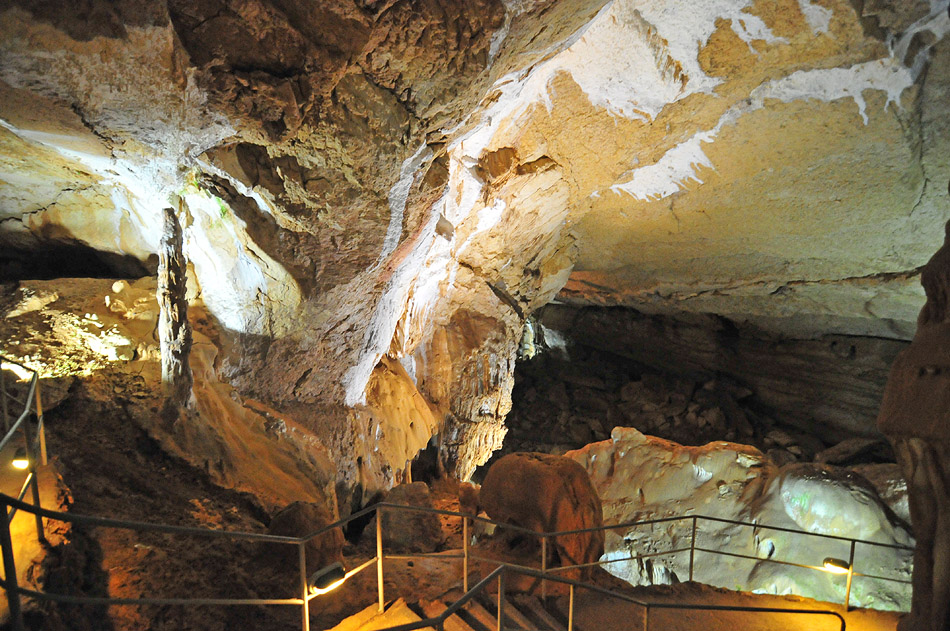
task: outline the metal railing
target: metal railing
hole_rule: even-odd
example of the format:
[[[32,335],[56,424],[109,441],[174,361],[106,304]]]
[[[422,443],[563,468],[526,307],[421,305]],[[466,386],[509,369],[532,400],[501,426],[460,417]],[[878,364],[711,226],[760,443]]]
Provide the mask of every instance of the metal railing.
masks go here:
[[[554,537],[667,523],[687,521],[691,522],[689,547],[592,562],[547,569],[547,572],[559,572],[571,569],[606,565],[612,563],[673,555],[689,551],[689,581],[694,579],[695,553],[701,552],[767,563],[790,566],[828,573],[825,567],[798,563],[765,557],[756,556],[697,546],[697,528],[699,522],[721,523],[761,530],[790,533],[795,535],[845,543],[849,544],[849,553],[845,592],[843,603],[846,609],[850,609],[850,597],[853,578],[859,577],[905,584],[913,584],[910,580],[863,573],[855,570],[857,544],[913,552],[914,548],[907,546],[820,533],[816,533],[781,527],[724,518],[699,515],[687,515],[628,522],[589,528],[541,534],[542,540],[542,555],[545,554],[547,540]]]
[[[547,568],[546,557],[548,546],[545,542],[554,537],[692,519],[694,525],[691,547],[655,553],[651,557],[690,550],[690,571],[692,576],[695,551],[737,556],[731,553],[695,546],[696,524],[699,520],[718,521],[737,525],[786,531],[797,534],[851,542],[852,563],[854,559],[854,544],[859,543],[911,550],[906,547],[834,536],[698,515],[629,522],[593,528],[544,533],[472,515],[438,509],[382,503],[366,508],[303,537],[295,537],[160,524],[79,515],[54,511],[31,505],[1,493],[0,504],[45,518],[79,525],[251,541],[297,546],[300,583],[299,596],[290,598],[252,599],[219,598],[120,598],[66,595],[40,592],[18,586],[12,555],[4,554],[4,581],[14,631],[23,631],[22,618],[13,614],[21,611],[19,597],[23,595],[40,600],[76,604],[103,605],[284,605],[301,606],[301,629],[310,631],[309,603],[317,594],[311,592],[308,582],[305,548],[308,541],[374,512],[376,520],[376,555],[345,574],[347,579],[374,565],[377,571],[377,607],[381,613],[385,608],[384,560],[436,556],[444,559],[457,558],[462,560],[463,602],[458,601],[448,608],[454,612],[471,598],[471,593],[486,587],[485,579],[469,590],[470,562],[474,560],[499,565],[489,576],[501,578],[500,570],[539,578],[543,597],[547,581],[569,585],[573,604],[573,589],[580,587],[644,606],[644,620],[648,621],[649,609],[681,609],[822,615],[833,615],[841,618],[843,630],[845,621],[833,611],[649,602],[557,575],[560,571],[639,558],[618,559],[552,568]],[[463,546],[461,554],[385,554],[383,550],[383,513],[388,510],[421,512],[462,518]],[[469,521],[477,521],[541,538],[542,556],[540,569],[472,554]],[[824,571],[818,567],[748,556],[757,561],[780,563]],[[8,547],[9,523],[2,527],[5,551]],[[429,626],[437,623],[436,619],[429,619]]]
[[[740,526],[788,532],[799,535],[849,542],[850,551],[845,608],[849,607],[851,582],[854,575],[905,583],[909,581],[854,572],[856,543],[912,551],[909,547],[699,515],[672,517],[620,523],[591,528],[545,533],[469,514],[430,508],[381,503],[361,510],[303,537],[294,537],[159,524],[72,514],[45,509],[40,504],[37,465],[45,465],[47,461],[43,414],[38,377],[35,371],[7,358],[1,358],[3,364],[16,366],[32,374],[28,381],[26,398],[22,400],[8,391],[5,377],[0,370],[0,400],[6,432],[0,444],[0,450],[12,444],[15,436],[22,433],[29,464],[26,479],[17,498],[0,493],[0,502],[6,516],[0,529],[5,588],[13,631],[24,631],[20,596],[27,596],[39,600],[73,604],[106,605],[216,605],[255,606],[266,605],[299,606],[301,610],[301,628],[306,631],[310,628],[309,602],[317,595],[309,588],[305,546],[315,538],[376,512],[376,555],[345,574],[347,579],[374,565],[376,569],[378,609],[381,613],[385,606],[384,579],[384,560],[430,556],[426,554],[386,555],[383,550],[383,510],[414,511],[462,518],[463,546],[460,554],[438,554],[443,559],[457,558],[462,560],[462,598],[448,608],[454,612],[472,597],[474,592],[485,588],[490,577],[498,577],[500,594],[504,593],[504,574],[514,572],[540,579],[542,598],[548,581],[569,585],[572,613],[574,588],[581,587],[644,606],[646,621],[650,608],[749,611],[836,615],[832,612],[664,603],[647,603],[585,583],[557,576],[557,572],[618,562],[689,552],[689,580],[693,579],[696,551],[826,571],[818,567],[696,546],[698,521],[720,522]],[[18,585],[10,526],[18,510],[34,515],[38,541],[45,541],[43,519],[87,526],[270,543],[298,547],[299,594],[289,598],[118,598],[56,594],[27,589]],[[566,536],[686,520],[691,520],[690,547],[554,568],[548,568],[550,542]],[[479,522],[540,539],[541,555],[540,569],[506,562],[471,553],[470,523]],[[469,590],[470,564],[472,560],[498,564],[498,568]],[[10,424],[9,401],[23,405],[23,410],[14,423]],[[33,505],[22,501],[31,487]],[[36,430],[31,434],[30,416],[36,417]]]
[[[783,608],[779,607],[756,607],[725,605],[669,603],[644,601],[631,596],[579,581],[551,575],[544,572],[521,566],[501,562],[499,566],[447,607],[440,615],[410,623],[382,628],[378,631],[413,631],[418,629],[431,628],[445,631],[445,622],[466,604],[480,593],[487,590],[493,579],[497,579],[496,631],[505,630],[504,614],[506,601],[505,584],[506,574],[512,573],[536,578],[542,581],[549,581],[568,585],[568,602],[567,631],[573,631],[575,616],[575,592],[579,589],[583,589],[640,607],[643,613],[641,631],[649,631],[650,611],[656,609],[718,611],[828,616],[837,619],[840,631],[846,631],[846,621],[842,615],[831,610]]]
[[[4,427],[4,435],[0,442],[0,453],[17,443],[16,439],[18,435],[22,435],[22,448],[27,462],[25,477],[17,498],[22,500],[28,490],[32,490],[33,501],[35,505],[40,506],[39,486],[37,476],[37,465],[44,467],[47,463],[47,456],[45,430],[38,375],[35,371],[11,359],[0,356],[0,408],[2,412]],[[8,389],[7,378],[5,369],[15,367],[18,371],[30,374],[26,387],[26,397],[21,399]],[[10,401],[23,407],[22,411],[11,425]],[[41,520],[36,518],[37,535],[41,542],[44,538]],[[31,428],[31,416],[36,418],[36,429]],[[9,523],[15,514],[15,510],[6,517]]]

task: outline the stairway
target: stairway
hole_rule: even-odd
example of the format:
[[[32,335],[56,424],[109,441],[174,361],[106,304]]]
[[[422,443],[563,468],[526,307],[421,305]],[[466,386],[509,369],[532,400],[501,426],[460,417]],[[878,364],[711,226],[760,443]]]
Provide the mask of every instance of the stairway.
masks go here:
[[[341,623],[331,631],[371,631],[434,617],[441,615],[460,594],[450,592],[438,600],[423,600],[408,604],[401,598],[389,604],[383,613],[377,613],[375,604]],[[558,610],[545,608],[538,597],[520,594],[509,597],[504,606],[504,629],[515,631],[565,631],[568,622]],[[483,592],[446,620],[444,626],[445,631],[494,631],[497,626],[497,599]],[[575,624],[576,631],[585,631]]]

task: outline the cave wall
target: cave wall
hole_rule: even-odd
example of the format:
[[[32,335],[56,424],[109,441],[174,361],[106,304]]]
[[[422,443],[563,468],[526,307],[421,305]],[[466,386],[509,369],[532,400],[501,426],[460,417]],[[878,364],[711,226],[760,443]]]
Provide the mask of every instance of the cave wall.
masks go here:
[[[907,338],[922,297],[914,277],[935,246],[947,216],[948,76],[948,0],[874,3],[740,0],[688,6],[676,0],[466,1],[137,0],[131,3],[6,0],[0,11],[0,243],[25,253],[76,244],[148,264],[157,249],[162,208],[183,199],[184,246],[204,304],[221,331],[214,371],[244,394],[293,415],[332,456],[343,490],[359,500],[392,484],[418,451],[434,439],[450,472],[465,479],[504,439],[516,350],[526,317],[556,296],[575,305],[623,305],[655,313],[711,312],[796,337],[835,334]],[[829,372],[864,411],[870,392]],[[822,417],[856,431],[864,423],[825,409]],[[797,397],[766,383],[777,406]],[[835,352],[814,347],[814,362]]]
[[[679,318],[643,314],[628,308],[581,308],[551,304],[540,313],[539,323],[557,332],[571,345],[627,358],[656,372],[703,382],[722,376],[751,391],[751,397],[743,403],[783,424],[794,426],[831,444],[854,436],[879,437],[875,424],[889,369],[896,355],[907,347],[907,341],[859,336],[828,335],[813,339],[797,339],[775,335],[747,325],[741,326],[718,316],[683,316]]]

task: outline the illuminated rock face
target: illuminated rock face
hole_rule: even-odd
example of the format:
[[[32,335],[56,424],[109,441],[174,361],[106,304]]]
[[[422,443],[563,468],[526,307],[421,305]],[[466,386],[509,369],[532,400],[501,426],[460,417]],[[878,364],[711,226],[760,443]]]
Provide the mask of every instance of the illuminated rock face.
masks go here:
[[[61,243],[78,243],[148,265],[158,246],[162,210],[172,193],[183,198],[184,248],[210,313],[222,329],[216,372],[245,394],[294,415],[333,456],[342,489],[357,503],[396,482],[409,461],[434,438],[448,472],[465,479],[504,439],[515,353],[526,315],[555,297],[583,304],[622,304],[646,311],[712,312],[803,335],[829,332],[907,338],[921,300],[915,272],[936,246],[934,228],[946,221],[948,62],[947,1],[878,3],[858,11],[847,1],[769,3],[743,0],[700,3],[663,0],[352,2],[142,0],[83,14],[57,3],[16,0],[0,13],[0,214],[3,243],[26,253]]]
[[[756,448],[720,441],[700,447],[688,447],[642,434],[631,428],[615,428],[611,438],[565,454],[585,467],[603,503],[605,524],[687,515],[698,515],[774,526],[798,531],[859,539],[892,545],[913,546],[913,541],[902,525],[892,518],[870,483],[844,468],[799,463],[777,468]],[[694,580],[732,589],[807,596],[822,600],[843,602],[846,587],[843,577],[803,568],[699,552],[694,559]],[[631,528],[623,534],[607,531],[605,561],[669,550],[686,549],[673,555],[614,562],[604,566],[609,572],[634,584],[658,584],[688,580],[692,521],[688,519]],[[704,520],[697,521],[697,547],[810,566],[821,566],[825,557],[849,559],[849,543],[790,533]],[[861,544],[856,547],[855,572],[906,580],[910,578],[911,552]],[[885,609],[907,609],[910,599],[910,586],[855,576],[851,596],[852,605]]]

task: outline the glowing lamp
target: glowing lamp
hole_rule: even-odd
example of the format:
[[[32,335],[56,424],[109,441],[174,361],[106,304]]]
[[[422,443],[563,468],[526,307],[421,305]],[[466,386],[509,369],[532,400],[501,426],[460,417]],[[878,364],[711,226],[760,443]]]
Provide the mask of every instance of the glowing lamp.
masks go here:
[[[832,557],[824,558],[823,566],[826,571],[836,574],[846,574],[850,572],[850,566],[846,561]]]
[[[26,470],[29,466],[29,460],[27,456],[25,448],[21,447],[17,449],[17,450],[11,463],[12,467],[19,470]]]
[[[337,588],[343,584],[347,577],[345,570],[340,562],[336,562],[323,568],[314,573],[309,579],[308,583],[311,594],[318,595],[325,594]]]

